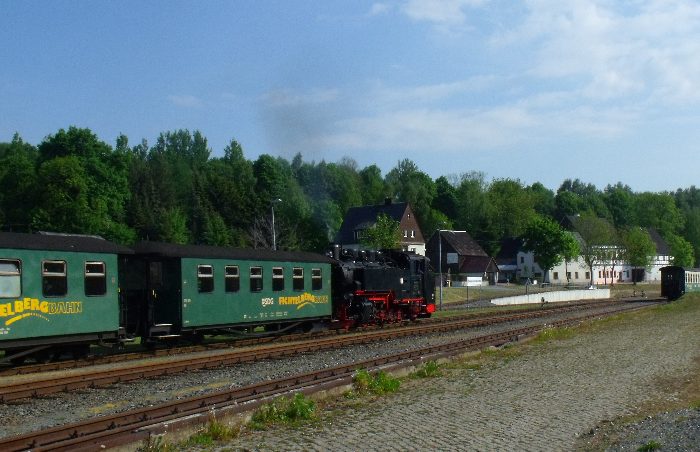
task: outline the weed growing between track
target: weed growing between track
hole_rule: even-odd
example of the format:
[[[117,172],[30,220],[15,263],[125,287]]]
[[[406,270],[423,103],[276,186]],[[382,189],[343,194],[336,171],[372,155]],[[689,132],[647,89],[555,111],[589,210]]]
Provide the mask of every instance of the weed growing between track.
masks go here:
[[[443,376],[443,372],[442,372],[441,367],[437,362],[433,361],[428,361],[416,371],[409,374],[409,378],[413,379],[422,378],[431,378]]]
[[[388,393],[396,392],[401,387],[401,380],[387,374],[383,371],[379,371],[373,374],[363,369],[357,372],[353,379],[353,391],[347,396],[350,397],[360,395],[366,395],[370,394],[375,395],[382,395]]]
[[[303,422],[316,419],[316,403],[301,393],[297,393],[292,398],[280,397],[275,399],[269,403],[264,404],[253,414],[250,425],[253,429],[259,430],[266,429],[277,424],[297,425]]]

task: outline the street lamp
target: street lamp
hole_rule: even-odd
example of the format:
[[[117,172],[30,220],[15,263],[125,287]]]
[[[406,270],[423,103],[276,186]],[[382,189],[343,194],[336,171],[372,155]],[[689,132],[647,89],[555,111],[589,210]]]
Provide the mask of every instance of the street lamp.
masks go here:
[[[274,207],[275,203],[280,202],[283,200],[280,198],[276,198],[271,201],[271,207],[272,229],[272,241],[273,247],[272,245],[273,250],[277,250],[276,243],[275,219],[274,211]]]
[[[439,310],[442,310],[443,292],[442,266],[442,242],[441,235],[442,229],[438,229],[439,253]]]

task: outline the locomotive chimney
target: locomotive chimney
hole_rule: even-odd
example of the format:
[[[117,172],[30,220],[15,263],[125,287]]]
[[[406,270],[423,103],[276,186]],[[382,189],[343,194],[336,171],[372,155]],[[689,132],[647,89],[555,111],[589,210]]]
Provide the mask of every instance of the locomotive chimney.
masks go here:
[[[339,244],[334,244],[333,249],[333,258],[336,260],[340,260],[340,256],[341,248]]]

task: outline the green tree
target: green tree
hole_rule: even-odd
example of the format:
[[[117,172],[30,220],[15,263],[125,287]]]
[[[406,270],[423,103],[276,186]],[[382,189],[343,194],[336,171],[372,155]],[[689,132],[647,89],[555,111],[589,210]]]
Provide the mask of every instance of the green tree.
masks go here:
[[[433,201],[432,207],[442,213],[446,217],[454,221],[457,217],[457,200],[455,187],[450,183],[446,177],[442,176],[435,180],[436,191],[436,195]]]
[[[39,167],[38,178],[41,182],[40,196],[32,212],[32,229],[74,233],[93,234],[97,232],[99,218],[90,207],[89,201],[88,177],[78,157],[74,156],[56,157],[45,162]]]
[[[381,170],[375,165],[371,165],[361,170],[359,173],[361,183],[362,205],[377,205],[382,203],[389,192],[385,186],[384,179],[381,174]]]
[[[678,208],[681,212],[684,218],[684,225],[680,235],[692,245],[694,252],[694,262],[700,261],[700,189],[692,185],[691,187],[683,190],[679,189],[674,195],[675,201]]]
[[[408,159],[404,159],[399,162],[396,167],[389,172],[386,177],[386,182],[398,200],[410,203],[415,214],[421,230],[429,230],[433,229],[433,225],[428,224],[427,221],[431,217],[432,203],[436,193],[435,185],[432,179],[426,174],[420,171],[415,163]]]
[[[637,195],[635,199],[635,215],[638,221],[637,225],[644,227],[654,227],[663,237],[678,233],[683,229],[684,223],[684,219],[682,214],[676,205],[673,196],[667,193],[656,193],[646,192]]]
[[[536,216],[533,199],[529,191],[525,189],[519,180],[507,179],[499,179],[493,181],[489,186],[486,194],[487,208],[486,228],[482,237],[487,252],[492,255],[497,254],[501,239],[505,237],[514,237],[521,236]]]
[[[623,240],[626,251],[627,262],[635,269],[649,268],[652,262],[653,257],[656,253],[656,247],[649,234],[646,230],[639,227],[634,227],[625,232]],[[634,281],[636,284],[637,280],[635,277]]]
[[[365,230],[360,240],[361,246],[371,249],[396,249],[400,247],[401,237],[400,226],[399,222],[382,213],[380,213],[375,224],[369,228]]]
[[[635,211],[635,196],[630,187],[619,182],[615,185],[608,185],[605,189],[603,195],[603,199],[612,218],[613,223],[616,228],[623,229],[636,224]]]
[[[78,196],[76,181],[66,181],[70,186],[61,187],[61,181],[52,179],[53,186],[61,193],[66,194],[82,204],[75,208],[82,211],[84,201],[91,212],[89,216],[76,217],[69,226],[72,230],[56,229],[61,232],[81,232],[101,235],[112,240],[128,240],[134,236],[126,224],[126,210],[131,194],[129,187],[129,154],[123,150],[125,137],[121,136],[118,142],[120,149],[115,151],[107,144],[100,140],[88,129],[71,127],[67,130],[60,129],[58,133],[47,137],[39,146],[39,172],[54,161],[59,161],[60,170],[80,173],[83,180],[80,184],[86,186],[80,191],[85,195]],[[60,212],[46,203],[46,198],[39,202],[44,213],[61,218]],[[38,198],[44,198],[44,182],[40,179],[41,187],[37,193]],[[66,221],[52,221],[52,227],[57,227]],[[47,198],[55,197],[48,193]]]
[[[561,219],[569,215],[589,213],[601,218],[610,219],[610,214],[599,190],[593,184],[585,183],[578,179],[572,180],[567,178],[561,185],[558,190],[555,199],[557,218]]]
[[[549,271],[556,265],[560,264],[567,255],[575,254],[575,246],[570,240],[571,236],[557,223],[548,217],[536,216],[526,228],[523,235],[525,250],[533,252],[536,261],[544,271],[544,280],[549,282]]]
[[[675,265],[683,267],[694,267],[695,261],[694,249],[690,242],[689,242],[682,237],[677,235],[672,235],[666,238],[666,240],[670,247],[672,259],[671,260],[672,265]]]
[[[564,230],[564,234],[565,232],[562,254],[565,264],[565,271],[568,276],[568,263],[576,260],[580,254],[581,250],[580,244],[573,234],[569,231]]]
[[[476,241],[483,245],[489,238],[487,233],[488,225],[488,203],[486,195],[486,185],[484,172],[471,172],[461,175],[456,191],[458,217],[454,223],[457,228],[466,230]]]
[[[534,209],[537,213],[541,215],[553,217],[555,213],[555,196],[553,192],[537,181],[527,188],[533,203]]]
[[[176,207],[177,208],[164,209],[160,214],[161,221],[159,233],[161,240],[171,243],[180,244],[185,244],[189,243],[189,230],[187,224],[187,216],[182,210]]]
[[[608,251],[611,244],[614,240],[615,232],[613,227],[605,220],[590,213],[582,215],[578,216],[572,218],[573,226],[581,237],[580,255],[589,269],[590,281],[591,287],[593,284],[593,268],[596,266],[605,262],[609,259],[609,255]]]
[[[38,154],[36,148],[24,142],[19,135],[15,134],[11,143],[0,146],[0,211],[4,211],[4,224],[12,230],[29,232],[31,219],[30,213],[36,201],[35,197],[37,186],[36,162]]]

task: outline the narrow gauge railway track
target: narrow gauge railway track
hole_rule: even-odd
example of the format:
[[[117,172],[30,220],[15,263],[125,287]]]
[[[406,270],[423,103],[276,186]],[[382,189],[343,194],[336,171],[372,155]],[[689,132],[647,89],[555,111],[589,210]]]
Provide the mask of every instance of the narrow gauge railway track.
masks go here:
[[[0,376],[7,376],[22,375],[83,368],[93,366],[118,363],[160,357],[233,348],[313,339],[350,333],[361,333],[378,329],[399,328],[404,327],[407,323],[392,323],[381,326],[371,325],[348,331],[334,329],[318,332],[289,334],[277,336],[268,336],[256,338],[248,338],[188,346],[161,348],[153,350],[132,352],[112,353],[91,356],[87,358],[75,360],[63,360],[45,363],[13,366],[6,368],[0,367]],[[480,313],[461,314],[445,318],[434,318],[421,320],[421,324],[443,323],[461,319],[465,320],[496,316],[503,316],[533,311],[538,312],[554,312],[558,310],[590,305],[603,306],[602,301],[582,301],[574,303],[546,305],[542,307],[538,305],[525,309],[506,309],[496,314],[492,312]]]
[[[561,307],[556,310],[530,311],[504,316],[452,320],[438,323],[422,324],[399,329],[387,330],[377,330],[360,335],[354,335],[325,337],[297,343],[276,344],[240,350],[226,350],[216,355],[200,356],[175,360],[139,363],[138,365],[119,368],[89,370],[69,375],[38,375],[31,379],[25,379],[0,385],[0,402],[5,403],[16,400],[87,388],[105,387],[113,384],[176,374],[181,372],[211,369],[243,363],[295,355],[307,352],[333,349],[353,345],[360,345],[388,339],[410,336],[451,331],[545,316],[554,313],[568,312],[619,305],[619,302],[593,304]]]
[[[174,430],[189,425],[202,424],[213,414],[231,414],[253,409],[269,398],[295,391],[310,393],[351,383],[353,376],[357,369],[366,369],[372,371],[379,369],[394,369],[416,365],[424,362],[494,345],[502,345],[536,333],[547,327],[558,327],[577,324],[585,320],[641,308],[650,304],[634,305],[627,304],[610,310],[556,321],[549,324],[526,327],[401,353],[322,370],[198,396],[150,407],[133,410],[113,415],[94,418],[81,422],[47,429],[18,436],[0,439],[0,450],[14,451],[31,450],[36,451],[57,450],[98,450],[136,442],[147,438],[151,435]]]

